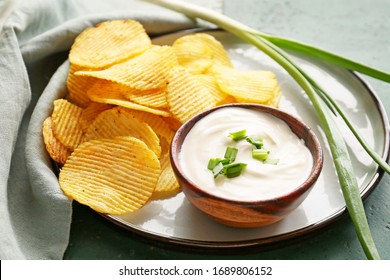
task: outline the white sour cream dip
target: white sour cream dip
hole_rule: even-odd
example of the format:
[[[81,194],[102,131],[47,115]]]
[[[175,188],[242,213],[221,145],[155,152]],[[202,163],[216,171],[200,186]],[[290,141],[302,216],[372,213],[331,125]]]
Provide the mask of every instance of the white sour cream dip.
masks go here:
[[[225,107],[212,112],[197,122],[188,134],[183,143],[179,157],[180,164],[186,177],[200,188],[207,192],[219,197],[243,201],[252,201],[268,199],[291,192],[308,178],[312,168],[313,160],[311,153],[302,140],[296,136],[285,122],[267,113],[236,107]],[[220,175],[215,180],[212,173],[207,167],[210,158],[223,158],[228,145],[239,149],[235,162],[246,163],[246,167],[238,177],[230,178]],[[267,164],[252,158],[252,145],[245,140],[235,141],[230,138],[229,133],[246,129],[246,136],[261,136],[264,141],[264,147],[270,151],[269,158],[279,159],[278,165]]]

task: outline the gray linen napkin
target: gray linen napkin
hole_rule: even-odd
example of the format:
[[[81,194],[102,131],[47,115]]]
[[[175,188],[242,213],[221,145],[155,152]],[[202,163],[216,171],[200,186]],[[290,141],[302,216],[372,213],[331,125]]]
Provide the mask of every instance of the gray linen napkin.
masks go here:
[[[60,189],[49,158],[44,147],[41,130],[43,120],[51,113],[53,100],[65,93],[64,76],[66,65],[67,52],[77,34],[85,28],[104,20],[119,18],[131,18],[140,21],[151,35],[155,35],[196,26],[195,22],[183,16],[152,5],[130,0],[84,0],[80,1],[66,0],[30,0],[20,2],[14,7],[14,11],[4,20],[0,35],[0,259],[61,259],[68,244],[72,212],[72,202],[64,196]],[[56,73],[57,67],[63,65]]]

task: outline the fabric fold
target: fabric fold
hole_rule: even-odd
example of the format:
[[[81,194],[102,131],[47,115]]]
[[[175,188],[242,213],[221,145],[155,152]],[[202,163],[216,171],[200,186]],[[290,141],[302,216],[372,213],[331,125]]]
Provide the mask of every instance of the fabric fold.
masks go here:
[[[22,57],[18,49],[18,45],[16,36],[13,30],[4,29],[1,33],[0,48],[0,110],[1,114],[0,125],[0,192],[0,219],[1,221],[0,234],[1,245],[0,250],[0,257],[14,254],[19,255],[20,249],[16,237],[18,233],[11,217],[13,211],[15,207],[14,200],[15,189],[19,186],[7,187],[13,182],[12,161],[16,158],[15,154],[18,149],[17,141],[21,130],[23,129],[21,125],[24,113],[30,101],[30,94],[28,77],[26,68],[24,65]]]

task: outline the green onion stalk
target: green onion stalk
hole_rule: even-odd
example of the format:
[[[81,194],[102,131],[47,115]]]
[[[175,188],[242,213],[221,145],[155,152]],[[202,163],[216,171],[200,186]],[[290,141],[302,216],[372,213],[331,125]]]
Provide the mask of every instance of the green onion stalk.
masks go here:
[[[390,174],[390,167],[364,140],[332,97],[326,92],[302,69],[295,62],[284,50],[289,50],[327,61],[342,67],[365,74],[372,77],[390,83],[390,74],[315,47],[299,42],[261,32],[214,11],[196,5],[175,0],[144,0],[184,14],[190,17],[204,20],[214,24],[258,48],[280,65],[290,74],[306,93],[310,99],[324,132],[328,142],[342,191],[348,212],[354,225],[360,243],[368,259],[381,259],[373,239],[366,216],[357,181],[349,155],[345,141],[333,118],[332,113],[340,115],[351,131],[365,150],[380,167]]]

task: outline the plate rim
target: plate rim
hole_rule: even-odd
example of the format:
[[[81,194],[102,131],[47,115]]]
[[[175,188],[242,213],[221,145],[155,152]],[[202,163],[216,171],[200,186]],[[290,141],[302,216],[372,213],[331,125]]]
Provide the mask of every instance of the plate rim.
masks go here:
[[[145,242],[159,247],[173,249],[178,251],[193,252],[209,252],[217,254],[222,254],[229,253],[234,254],[247,253],[251,251],[256,252],[266,251],[279,248],[282,246],[297,243],[302,240],[310,238],[321,230],[329,227],[346,216],[348,212],[345,206],[334,213],[316,222],[296,230],[267,237],[257,238],[238,241],[208,241],[189,239],[162,234],[157,234],[148,230],[140,228],[136,226],[131,227],[116,216],[99,213],[102,217],[116,225],[132,233],[138,238]],[[384,149],[381,155],[382,158],[388,161],[390,157],[390,126],[388,117],[384,106],[378,95],[371,85],[366,81],[360,73],[337,66],[348,72],[364,87],[374,103],[377,109],[382,122],[381,126],[384,133]],[[360,192],[361,197],[363,201],[374,191],[381,180],[385,172],[378,166],[373,177]],[[189,34],[201,32],[227,32],[219,28],[201,28],[197,28],[180,30],[174,32],[170,32],[156,36],[151,36],[152,40],[167,36],[178,34]]]

